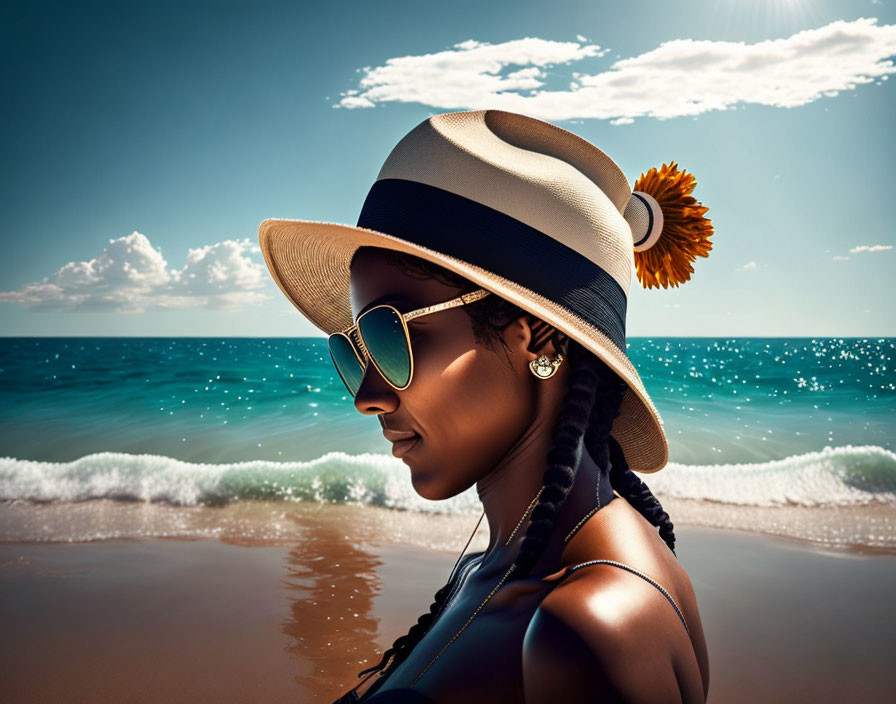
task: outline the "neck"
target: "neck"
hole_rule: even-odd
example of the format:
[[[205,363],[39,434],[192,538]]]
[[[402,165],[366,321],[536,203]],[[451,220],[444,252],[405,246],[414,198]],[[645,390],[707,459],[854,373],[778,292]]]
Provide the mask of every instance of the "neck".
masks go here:
[[[518,551],[531,519],[531,510],[527,510],[542,486],[547,465],[547,456],[553,442],[553,427],[548,428],[537,420],[496,467],[477,484],[477,491],[488,521],[490,537],[483,564],[493,558],[502,565],[511,563]],[[563,550],[565,537],[589,511],[597,505],[599,492],[601,507],[614,498],[607,474],[602,476],[597,465],[583,446],[570,493],[558,515],[555,529],[542,560],[548,562],[558,559]],[[505,544],[513,534],[509,545]]]
[[[496,551],[504,551],[504,545],[513,532],[513,542],[517,542],[525,531],[526,520],[517,529],[517,525],[541,487],[546,466],[546,457],[552,441],[551,430],[542,418],[536,418],[526,432],[489,474],[477,482],[477,492],[484,509],[488,523],[490,537],[487,552],[489,556]]]

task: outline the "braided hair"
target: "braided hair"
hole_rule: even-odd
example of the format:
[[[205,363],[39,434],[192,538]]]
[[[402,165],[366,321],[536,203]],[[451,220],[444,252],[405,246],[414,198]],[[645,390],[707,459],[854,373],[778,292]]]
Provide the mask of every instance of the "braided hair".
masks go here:
[[[494,294],[461,308],[469,315],[476,342],[496,352],[498,343],[503,344],[506,361],[510,365],[509,348],[500,333],[511,321],[528,316],[535,332],[528,350],[535,352],[549,339],[568,358],[571,369],[570,386],[558,416],[543,478],[544,489],[531,513],[531,519],[514,563],[513,579],[526,577],[545,550],[555,527],[557,517],[571,490],[584,446],[602,472],[609,472],[611,486],[651,523],[674,554],[675,537],[671,520],[651,491],[628,467],[621,446],[609,433],[618,414],[626,383],[601,360],[583,346],[514,304]],[[359,677],[377,672],[387,676],[404,661],[441,612],[452,586],[450,578],[448,583],[436,592],[428,613],[422,614],[406,635],[400,637],[386,650],[378,664],[359,673]],[[418,279],[433,278],[464,293],[476,290],[478,285],[439,265],[412,255],[388,249],[362,246],[356,252],[375,249],[405,274]]]

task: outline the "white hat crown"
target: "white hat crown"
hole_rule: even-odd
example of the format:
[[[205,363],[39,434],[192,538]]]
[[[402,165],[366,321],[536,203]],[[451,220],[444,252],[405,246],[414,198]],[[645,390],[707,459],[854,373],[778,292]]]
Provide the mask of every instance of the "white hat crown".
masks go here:
[[[578,252],[611,275],[627,296],[633,263],[633,234],[622,212],[632,196],[628,181],[619,166],[605,153],[582,138],[555,125],[533,118],[496,109],[438,114],[420,123],[394,146],[376,179],[404,179],[428,184],[498,210]]]

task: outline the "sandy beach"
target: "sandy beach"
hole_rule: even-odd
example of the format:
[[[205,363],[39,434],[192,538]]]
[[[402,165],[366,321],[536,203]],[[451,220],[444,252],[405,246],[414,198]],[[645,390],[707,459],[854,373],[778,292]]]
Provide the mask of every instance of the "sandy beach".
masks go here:
[[[445,580],[476,519],[469,516],[422,516],[414,512],[341,505],[281,505],[247,502],[235,507],[190,509],[191,530],[207,524],[210,537],[185,539],[172,536],[80,542],[5,542],[0,545],[0,613],[4,626],[0,640],[0,689],[6,702],[331,702],[358,681],[357,672],[373,663],[426,609]],[[689,572],[697,594],[711,658],[710,702],[890,702],[896,687],[891,665],[896,639],[896,614],[891,603],[896,577],[896,555],[892,551],[822,547],[807,541],[737,531],[678,525],[678,556]],[[10,539],[25,516],[70,525],[80,510],[97,520],[164,521],[165,508],[105,502],[105,517],[95,504],[18,508],[8,503],[0,509],[2,535]],[[480,526],[470,550],[484,545],[487,535]],[[431,546],[419,544],[422,530],[436,539]],[[280,519],[279,537],[263,536]]]

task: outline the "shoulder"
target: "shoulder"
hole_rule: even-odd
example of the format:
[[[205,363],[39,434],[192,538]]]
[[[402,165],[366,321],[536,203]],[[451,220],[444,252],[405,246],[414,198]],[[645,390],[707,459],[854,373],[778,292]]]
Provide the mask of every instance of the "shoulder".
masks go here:
[[[673,652],[682,627],[673,610],[656,588],[636,576],[609,565],[594,565],[580,570],[568,577],[544,598],[531,619],[523,641],[523,675],[526,704],[539,704],[557,701],[565,697],[607,701],[669,702],[681,700],[681,694],[673,662]],[[668,621],[669,611],[677,623]]]

